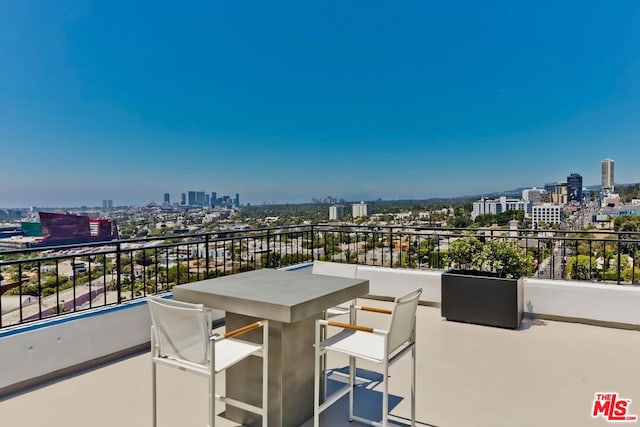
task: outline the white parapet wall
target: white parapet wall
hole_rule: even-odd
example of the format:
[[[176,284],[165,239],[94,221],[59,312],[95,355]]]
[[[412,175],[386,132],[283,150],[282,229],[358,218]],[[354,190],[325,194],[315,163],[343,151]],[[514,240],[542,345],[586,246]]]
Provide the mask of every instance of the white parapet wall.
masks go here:
[[[358,266],[356,274],[356,278],[367,279],[370,283],[370,295],[378,297],[398,297],[418,288],[422,288],[422,294],[420,298],[421,302],[434,303],[440,303],[441,299],[441,271],[410,269],[381,267],[363,266]]]
[[[1,331],[0,336],[0,346],[2,350],[3,373],[0,377],[0,395],[13,391],[13,387],[17,385],[23,386],[51,378],[72,368],[82,366],[92,361],[103,360],[108,356],[118,354],[131,349],[139,348],[150,341],[150,317],[145,300],[140,300],[72,315],[64,316]]]
[[[625,326],[640,328],[640,286],[605,284],[586,282],[529,278],[525,280],[524,293],[525,312],[537,317],[546,317],[577,321],[614,326]]]
[[[606,284],[587,282],[526,278],[524,284],[524,309],[526,314],[535,317],[581,322],[608,326],[640,329],[640,286]],[[394,298],[418,287],[422,287],[421,302],[433,305],[441,304],[441,271],[366,266],[358,265],[356,269],[356,277],[370,280],[370,296]],[[343,264],[335,263],[336,267],[333,271],[329,262],[323,262],[321,267],[314,270],[326,275],[342,276],[346,270]],[[312,263],[297,267],[310,268]]]

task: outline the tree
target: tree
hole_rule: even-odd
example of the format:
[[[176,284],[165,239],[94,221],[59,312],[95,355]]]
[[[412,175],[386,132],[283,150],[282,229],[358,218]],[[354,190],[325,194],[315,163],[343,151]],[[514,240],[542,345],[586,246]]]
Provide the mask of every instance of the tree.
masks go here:
[[[566,274],[568,279],[589,280],[598,275],[597,266],[597,261],[594,257],[586,255],[578,255],[576,256],[569,257],[567,264]]]

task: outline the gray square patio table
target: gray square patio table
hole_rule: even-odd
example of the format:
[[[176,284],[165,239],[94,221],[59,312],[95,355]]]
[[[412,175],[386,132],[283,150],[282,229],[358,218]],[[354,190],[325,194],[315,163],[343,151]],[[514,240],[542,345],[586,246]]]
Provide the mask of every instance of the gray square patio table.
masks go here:
[[[313,416],[314,376],[314,323],[326,308],[366,295],[369,291],[369,280],[335,277],[269,269],[261,269],[177,286],[173,288],[173,296],[176,300],[202,304],[210,308],[226,310],[225,323],[228,331],[263,318],[269,320],[269,360],[268,419],[269,425],[288,427],[300,425]],[[248,358],[226,371],[226,395],[261,407],[262,362],[257,358]],[[260,417],[227,404],[225,415],[229,419],[247,425],[259,425]],[[257,330],[246,334],[246,339],[260,341],[262,333]]]

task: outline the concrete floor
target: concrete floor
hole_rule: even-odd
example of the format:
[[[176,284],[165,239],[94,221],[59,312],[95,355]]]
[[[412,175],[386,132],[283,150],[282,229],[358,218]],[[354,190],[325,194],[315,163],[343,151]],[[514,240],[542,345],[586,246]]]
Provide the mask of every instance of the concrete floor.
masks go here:
[[[525,320],[520,330],[515,331],[444,321],[438,308],[420,306],[418,310],[417,342],[417,418],[419,426],[467,427],[472,426],[544,426],[581,427],[610,425],[604,419],[591,417],[594,394],[600,392],[618,392],[621,398],[632,399],[628,414],[640,415],[640,332],[552,321]],[[0,401],[0,419],[3,426],[20,427],[47,426],[139,427],[151,425],[150,354],[145,353],[33,388]],[[159,426],[207,426],[207,379],[161,367],[159,373]],[[397,425],[409,425],[410,358],[407,354],[390,369],[391,417]],[[380,402],[379,377],[372,375],[369,383],[358,388],[356,412],[379,414]],[[322,415],[323,426],[358,426],[348,422],[346,396]],[[358,323],[385,328],[386,316],[363,312]],[[329,360],[330,369],[347,365],[345,357],[333,356]],[[367,300],[366,305],[389,307],[389,303]],[[224,374],[217,377],[218,390],[224,391]],[[232,422],[219,418],[219,426],[236,426]],[[363,363],[359,367],[373,370],[377,366]],[[218,413],[225,411],[223,404],[217,404]],[[640,425],[640,422],[621,425]]]

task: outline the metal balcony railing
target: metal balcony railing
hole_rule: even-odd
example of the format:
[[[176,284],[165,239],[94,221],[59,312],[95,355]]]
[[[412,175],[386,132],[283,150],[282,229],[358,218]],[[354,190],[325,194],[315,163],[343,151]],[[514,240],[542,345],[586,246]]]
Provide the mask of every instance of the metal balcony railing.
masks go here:
[[[637,284],[640,280],[640,268],[636,262],[640,254],[640,233],[592,231],[587,232],[536,230],[428,228],[399,226],[305,225],[195,234],[49,247],[41,247],[0,252],[0,274],[2,278],[0,290],[0,328],[109,305],[168,291],[175,285],[260,268],[276,268],[316,260],[322,260],[378,266],[426,269],[444,269],[448,267],[447,250],[450,242],[463,236],[474,236],[482,241],[490,239],[508,239],[518,243],[530,264],[529,277],[589,281],[616,284]]]

